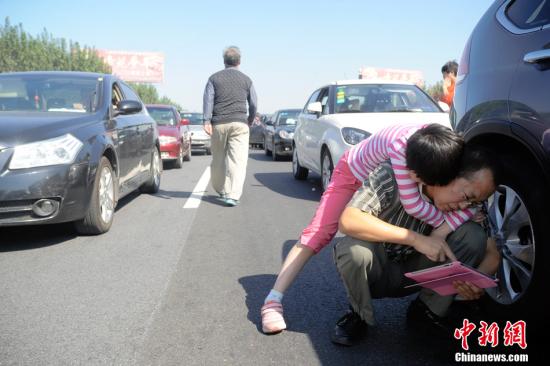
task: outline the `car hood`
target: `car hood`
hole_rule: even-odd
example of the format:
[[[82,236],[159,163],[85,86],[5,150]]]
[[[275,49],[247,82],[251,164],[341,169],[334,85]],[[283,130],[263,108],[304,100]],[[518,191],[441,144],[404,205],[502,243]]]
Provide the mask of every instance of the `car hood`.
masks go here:
[[[204,125],[188,125],[190,131],[194,132],[199,131],[204,131],[203,126]]]
[[[385,127],[398,124],[408,125],[437,123],[442,124],[450,128],[451,127],[448,113],[441,113],[437,112],[433,113],[421,112],[397,112],[395,113],[359,113],[337,114],[321,117],[320,120],[329,120],[331,123],[340,128],[349,127],[357,128],[368,132],[372,134]]]
[[[77,113],[51,113],[53,112],[45,113],[33,112],[29,113],[13,112],[0,112],[0,146],[7,147],[11,147],[27,143],[58,137],[91,123],[97,122],[100,118],[98,114],[74,115]]]
[[[158,126],[159,136],[177,136],[178,134],[178,127],[174,126]]]
[[[192,138],[199,139],[207,139],[211,137],[204,131],[204,130],[202,126],[192,126],[195,127],[200,127],[191,129],[190,127],[190,131],[192,132]]]
[[[294,132],[296,127],[295,125],[281,125],[283,126],[278,126],[276,130],[279,131],[284,130],[288,132]]]

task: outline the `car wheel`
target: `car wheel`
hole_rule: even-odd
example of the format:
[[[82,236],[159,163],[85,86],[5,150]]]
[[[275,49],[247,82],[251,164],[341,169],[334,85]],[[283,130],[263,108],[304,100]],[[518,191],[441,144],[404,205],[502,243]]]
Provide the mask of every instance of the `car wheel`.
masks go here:
[[[292,169],[294,178],[298,180],[303,180],[307,179],[307,178],[309,171],[308,169],[301,166],[299,162],[297,154],[296,148],[295,145],[293,149],[292,164]]]
[[[272,155],[272,151],[271,151],[268,149],[265,137],[264,136],[264,140],[263,144],[266,157],[267,156],[268,156]]]
[[[113,222],[114,210],[116,205],[115,198],[115,176],[111,165],[109,161],[106,157],[102,157],[99,163],[95,178],[89,207],[85,217],[81,220],[75,222],[75,226],[78,233],[83,234],[90,234],[95,235],[107,232],[110,228]]]
[[[327,188],[330,182],[334,168],[331,156],[329,151],[326,148],[323,150],[321,164],[322,188],[324,192]]]
[[[186,161],[190,161],[191,159],[191,139],[189,140],[188,151],[183,160]]]
[[[183,164],[183,145],[181,145],[179,151],[177,158],[174,163],[174,167],[179,169],[182,168]]]
[[[541,324],[549,324],[546,311],[550,306],[548,297],[543,298],[539,295],[546,290],[545,281],[549,278],[547,245],[550,241],[548,205],[550,196],[544,184],[545,180],[535,167],[530,166],[527,159],[509,156],[503,156],[501,161],[506,162],[501,177],[501,184],[493,196],[489,199],[488,214],[491,229],[497,242],[497,247],[501,255],[501,261],[497,272],[498,286],[487,290],[491,301],[489,311],[504,320],[529,320],[534,329],[543,329]]]
[[[150,176],[149,180],[140,187],[140,191],[144,193],[156,193],[160,190],[160,185],[162,169],[162,163],[160,158],[160,154],[156,146],[153,150],[152,157],[150,172]]]
[[[272,157],[273,161],[278,161],[280,160],[280,156],[277,153],[277,152],[274,140],[273,142],[272,140]]]

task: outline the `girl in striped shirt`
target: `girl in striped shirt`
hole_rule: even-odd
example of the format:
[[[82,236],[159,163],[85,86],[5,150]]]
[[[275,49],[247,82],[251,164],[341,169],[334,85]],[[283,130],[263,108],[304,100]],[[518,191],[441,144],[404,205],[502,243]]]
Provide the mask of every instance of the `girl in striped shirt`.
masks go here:
[[[341,214],[353,195],[376,167],[384,161],[390,160],[397,184],[401,203],[408,214],[436,228],[431,235],[443,238],[462,224],[472,218],[475,211],[467,208],[467,199],[463,203],[446,208],[447,212],[443,212],[425,200],[421,192],[422,185],[447,185],[458,175],[464,142],[462,137],[447,127],[437,124],[426,125],[406,126],[397,125],[385,128],[351,148],[342,157],[335,168],[330,183],[323,195],[312,221],[303,231],[299,241],[291,250],[287,256],[273,288],[268,295],[261,310],[263,333],[276,333],[286,329],[281,302],[283,294],[309,259],[330,243],[338,229],[338,222]]]

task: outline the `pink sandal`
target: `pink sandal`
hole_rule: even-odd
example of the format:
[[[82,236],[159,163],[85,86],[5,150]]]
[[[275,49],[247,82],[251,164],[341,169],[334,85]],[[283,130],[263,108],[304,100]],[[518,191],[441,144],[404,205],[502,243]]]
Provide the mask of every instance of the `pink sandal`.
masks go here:
[[[286,324],[283,317],[283,308],[281,303],[274,301],[270,301],[263,305],[261,309],[262,325],[262,329],[265,334],[272,334],[280,332],[286,329]]]

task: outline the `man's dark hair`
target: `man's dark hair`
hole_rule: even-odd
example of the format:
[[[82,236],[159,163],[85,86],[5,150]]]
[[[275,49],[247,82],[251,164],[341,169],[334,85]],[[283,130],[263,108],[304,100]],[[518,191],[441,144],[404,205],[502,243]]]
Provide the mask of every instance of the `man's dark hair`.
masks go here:
[[[240,65],[241,54],[239,48],[235,46],[230,46],[225,49],[224,50],[223,54],[224,64],[227,66],[236,66]]]
[[[406,159],[408,170],[414,170],[417,176],[427,185],[446,185],[456,178],[459,171],[464,147],[464,140],[462,136],[449,128],[439,124],[431,124],[413,133],[407,142],[406,153]]]
[[[498,186],[500,179],[500,166],[499,161],[493,152],[487,148],[476,143],[466,143],[462,157],[459,171],[457,177],[468,179],[472,177],[476,172],[485,169],[489,169],[493,176],[493,180],[495,187]]]
[[[452,73],[455,77],[457,74],[458,68],[458,64],[457,62],[453,60],[454,61],[449,61],[442,66],[441,71],[443,73]]]

